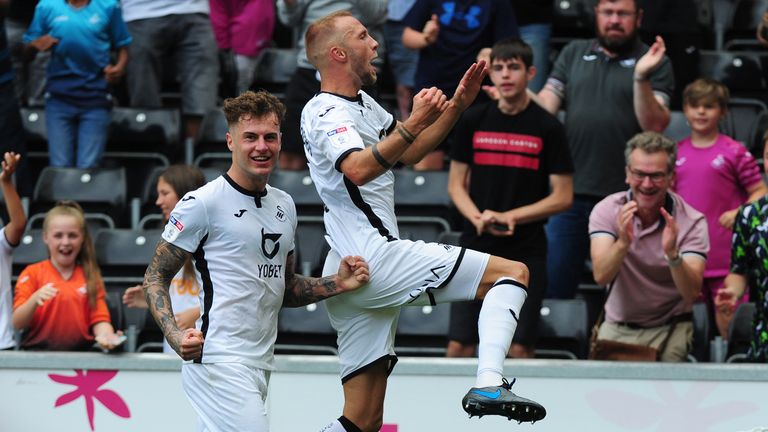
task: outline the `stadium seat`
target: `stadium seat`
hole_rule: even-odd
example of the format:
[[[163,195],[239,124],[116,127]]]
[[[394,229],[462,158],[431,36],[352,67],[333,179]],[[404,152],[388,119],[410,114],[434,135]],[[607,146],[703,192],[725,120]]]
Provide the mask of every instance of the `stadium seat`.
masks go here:
[[[296,171],[276,170],[270,175],[269,184],[274,187],[283,190],[291,196],[297,208],[297,214],[300,216],[313,215],[321,215],[324,207],[313,182],[308,170]]]
[[[701,76],[711,78],[719,81],[726,85],[734,96],[747,95],[766,90],[766,85],[759,54],[751,52],[737,52],[709,51],[701,50],[699,67]]]
[[[47,135],[45,111],[44,107],[38,107],[34,108],[28,107],[22,107],[20,110],[23,125],[26,135],[27,150],[32,152],[37,151],[47,152]]]
[[[395,345],[395,350],[398,354],[418,356],[445,356],[450,318],[450,304],[438,304],[434,306],[408,306],[401,308],[397,329]]]
[[[759,152],[761,147],[762,131],[760,128],[761,117],[765,116],[768,112],[768,108],[765,103],[757,99],[747,98],[733,98],[729,101],[725,120],[722,128],[722,132],[738,141],[742,142],[748,149],[752,150],[757,146]]]
[[[713,336],[713,328],[707,308],[705,303],[700,302],[693,305],[693,328],[694,328],[692,348],[689,357],[692,361],[701,362],[705,362],[709,361],[710,349],[710,342]]]
[[[726,357],[726,363],[743,362],[746,360],[746,353],[752,341],[754,328],[754,317],[756,308],[754,303],[750,302],[742,304],[736,309],[728,329],[728,347]]]
[[[671,111],[670,119],[670,123],[664,131],[663,134],[674,141],[678,141],[689,136],[691,132],[690,127],[682,111]]]
[[[270,47],[262,51],[259,56],[253,84],[254,88],[262,88],[271,92],[281,99],[284,97],[285,88],[291,78],[297,67],[297,58],[298,50],[295,48],[274,48]]]
[[[588,343],[590,336],[587,303],[582,299],[544,299],[540,311],[541,315],[539,329],[539,336],[535,351],[538,358],[583,359],[587,357]]]
[[[229,154],[226,142],[226,135],[228,131],[228,126],[223,111],[221,107],[217,107],[207,112],[203,120],[198,133],[195,148],[195,154],[199,157],[207,153],[222,153]]]
[[[337,355],[336,342],[336,332],[332,327],[323,302],[320,302],[297,308],[284,308],[280,310],[278,321],[278,336],[275,348],[275,353],[297,353],[328,354]]]
[[[448,231],[450,232],[445,232],[440,235],[437,240],[439,243],[457,246],[459,245],[461,234],[461,232],[457,231]]]
[[[740,0],[711,0],[712,6],[713,23],[715,36],[715,49],[723,49],[725,37],[726,33],[733,27],[733,20],[737,5]]]
[[[444,219],[439,217],[423,216],[397,216],[397,222],[401,239],[416,240],[421,240],[427,242],[437,242],[444,232],[450,231],[450,224]]]
[[[44,260],[48,258],[48,251],[43,239],[42,229],[27,229],[22,237],[18,247],[13,251],[12,274],[17,277],[23,269],[28,265]]]
[[[299,216],[296,234],[295,256],[296,272],[303,275],[316,277],[321,275],[326,256],[328,252],[329,248],[325,239],[325,227],[321,216]]]
[[[121,293],[114,291],[110,291],[106,290],[106,301],[108,308],[110,316],[111,324],[115,330],[122,330],[124,327],[124,323],[122,311],[123,309],[122,301],[122,297]]]
[[[145,108],[115,107],[112,111],[112,117],[109,132],[107,146],[107,151],[146,152],[160,152],[169,156],[175,155],[180,147],[181,119],[179,111],[174,108]]]
[[[451,219],[451,209],[452,205],[447,191],[448,177],[448,171],[414,171],[410,169],[403,168],[393,170],[395,178],[394,185],[394,199],[397,216],[423,216],[440,217],[447,221]]]
[[[722,48],[729,51],[742,49],[757,50],[762,49],[755,36],[756,30],[762,18],[763,12],[768,10],[768,1],[764,0],[738,0],[734,13],[732,25],[726,35],[726,40]]]
[[[42,170],[35,186],[30,210],[30,214],[41,213],[49,210],[59,200],[73,200],[78,202],[86,213],[104,213],[118,221],[126,207],[126,173],[124,168],[104,168],[86,169],[47,167]]]
[[[94,238],[97,260],[102,270],[105,280],[140,282],[154,254],[156,246],[161,234],[162,230],[105,229],[98,232]]]
[[[589,0],[555,0],[553,10],[553,27],[554,39],[587,37],[593,33],[594,24],[594,14],[593,10],[594,2]]]

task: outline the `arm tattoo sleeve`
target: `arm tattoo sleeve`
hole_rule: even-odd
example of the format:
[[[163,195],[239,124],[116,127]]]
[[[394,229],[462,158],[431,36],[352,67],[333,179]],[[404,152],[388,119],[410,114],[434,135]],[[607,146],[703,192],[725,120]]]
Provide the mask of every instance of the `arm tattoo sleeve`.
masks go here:
[[[342,289],[338,287],[335,281],[336,275],[318,278],[307,277],[295,274],[294,269],[294,255],[290,254],[286,263],[286,270],[285,293],[283,301],[283,307],[298,307],[314,303],[336,295],[342,293]]]
[[[157,245],[155,254],[145,274],[143,289],[150,312],[165,336],[174,349],[178,352],[179,347],[174,345],[176,339],[168,336],[181,332],[176,323],[169,295],[169,286],[173,278],[191,254],[188,252],[161,239]]]

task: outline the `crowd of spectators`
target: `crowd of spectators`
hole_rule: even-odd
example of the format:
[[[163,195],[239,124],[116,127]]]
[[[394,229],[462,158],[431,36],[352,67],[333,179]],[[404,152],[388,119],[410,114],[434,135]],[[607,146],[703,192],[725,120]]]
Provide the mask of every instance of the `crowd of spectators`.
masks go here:
[[[381,99],[391,98],[396,118],[408,117],[413,93],[433,85],[450,96],[465,69],[480,58],[488,61],[490,76],[486,91],[436,153],[412,170],[442,170],[450,160],[448,195],[464,220],[452,228],[463,229],[462,244],[526,262],[535,273],[530,288],[536,292],[522,317],[537,312],[541,298],[573,299],[585,277],[613,287],[600,337],[659,346],[660,334],[680,331],[661,358],[681,361],[690,346],[690,304],[704,301],[720,336],[726,338],[735,306],[754,300],[765,322],[765,283],[748,284],[744,275],[753,271],[749,244],[755,219],[765,223],[764,197],[768,191],[755,158],[744,145],[719,131],[728,112],[729,88],[711,78],[699,79],[699,52],[707,47],[707,12],[699,1],[596,0],[593,5],[594,37],[555,43],[553,2],[512,0],[439,1],[427,0],[37,0],[0,0],[0,152],[5,154],[0,182],[10,218],[2,242],[7,255],[18,242],[18,226],[24,226],[13,195],[30,196],[36,174],[29,169],[20,107],[45,107],[49,166],[91,168],[101,165],[113,105],[158,108],[170,104],[164,97],[169,80],[178,82],[180,98],[171,102],[182,113],[181,139],[197,141],[204,118],[226,98],[253,87],[262,53],[275,44],[274,29],[292,33],[297,65],[285,88],[286,119],[283,125],[280,170],[304,170],[307,164],[299,124],[303,106],[320,89],[319,76],[306,57],[303,34],[313,21],[333,11],[348,10],[367,27],[380,46],[374,64],[386,83],[368,92]],[[76,204],[56,206],[46,219],[46,237],[51,226],[79,239],[64,253],[48,243],[51,259],[21,273],[13,303],[6,298],[11,289],[0,284],[0,306],[11,309],[0,311],[0,349],[9,347],[8,328],[25,329],[22,347],[81,348],[96,341],[103,347],[113,347],[119,335],[108,321],[98,269],[92,262],[92,245]],[[59,305],[67,288],[53,289],[48,279],[64,269],[86,281],[88,295],[71,304],[84,325],[67,327],[66,344],[42,340],[57,327],[49,322],[66,312]],[[536,319],[522,326],[510,354],[520,358],[534,355]],[[672,146],[660,135],[668,127],[672,110],[683,111],[691,134]],[[476,336],[454,333],[448,355],[472,355]],[[157,183],[178,199],[191,185],[173,184],[173,169]],[[507,149],[483,147],[483,136],[510,141]],[[768,11],[754,39],[767,46]],[[137,288],[126,293],[125,303],[141,307]],[[466,310],[451,328],[474,321]],[[0,269],[2,284],[10,283],[10,269]],[[757,342],[752,351],[764,359],[765,349]],[[655,293],[652,299],[636,293],[641,287]],[[16,188],[9,187],[10,175],[15,172]],[[532,153],[538,162],[533,170],[528,159]],[[178,280],[193,283],[186,272]],[[738,255],[730,245],[739,240]],[[754,269],[758,282],[764,274]]]

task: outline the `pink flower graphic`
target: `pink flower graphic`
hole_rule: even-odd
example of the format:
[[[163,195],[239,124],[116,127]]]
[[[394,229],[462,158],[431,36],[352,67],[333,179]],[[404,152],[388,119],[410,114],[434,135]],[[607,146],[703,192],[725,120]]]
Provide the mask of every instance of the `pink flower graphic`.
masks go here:
[[[380,432],[398,432],[398,426],[395,424],[383,424],[381,429]]]
[[[58,383],[76,386],[76,389],[59,397],[56,401],[54,407],[62,406],[75,400],[82,396],[85,399],[86,409],[91,430],[95,432],[94,419],[94,398],[116,415],[123,418],[130,418],[130,411],[127,405],[124,401],[116,392],[106,389],[98,389],[117,375],[118,371],[114,370],[102,370],[86,371],[75,369],[76,376],[69,376],[53,374],[48,375],[51,380]]]
[[[674,432],[682,430],[710,431],[721,423],[735,420],[759,411],[759,406],[751,401],[742,399],[738,394],[731,395],[726,401],[715,403],[708,399],[717,393],[719,385],[713,382],[702,382],[692,383],[687,389],[667,382],[653,384],[655,394],[645,394],[609,388],[593,391],[587,394],[586,400],[598,416],[626,430],[653,430],[657,432]]]

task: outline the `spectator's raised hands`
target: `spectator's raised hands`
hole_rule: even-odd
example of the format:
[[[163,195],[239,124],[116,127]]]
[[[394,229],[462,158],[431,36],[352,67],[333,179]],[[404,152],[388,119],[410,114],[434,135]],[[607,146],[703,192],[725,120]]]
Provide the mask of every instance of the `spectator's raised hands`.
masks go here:
[[[425,41],[427,45],[432,45],[437,39],[439,34],[440,28],[438,17],[436,14],[433,14],[430,19],[425,25],[422,31]]]
[[[656,36],[655,41],[646,54],[641,57],[637,62],[635,66],[635,75],[636,79],[647,79],[650,73],[660,65],[665,55],[666,49],[664,41],[660,36]]]
[[[628,245],[632,243],[634,236],[634,229],[633,220],[638,208],[637,201],[630,201],[623,205],[619,213],[617,221],[618,229],[618,241],[622,242],[624,245]]]
[[[58,289],[51,283],[47,283],[37,290],[36,290],[34,294],[35,302],[37,306],[42,306],[46,302],[54,297],[58,294]]]
[[[16,166],[21,157],[22,156],[13,152],[5,152],[3,158],[1,165],[3,170],[0,173],[0,181],[10,181],[14,172],[15,172]]]
[[[661,214],[665,221],[665,226],[662,233],[662,247],[665,254],[669,257],[679,256],[679,252],[677,249],[678,228],[675,220],[663,206],[660,210]]]

